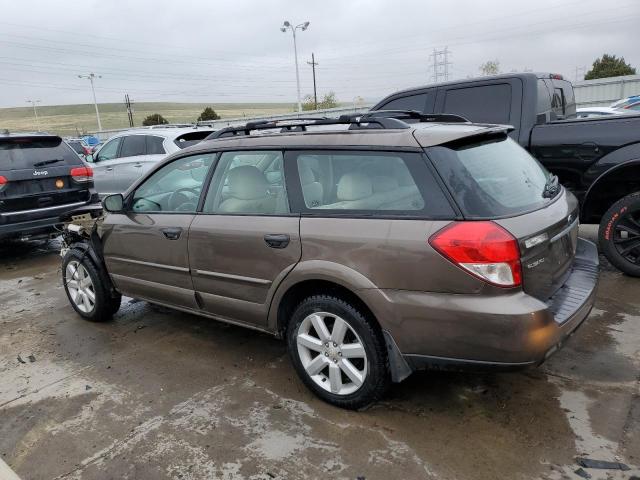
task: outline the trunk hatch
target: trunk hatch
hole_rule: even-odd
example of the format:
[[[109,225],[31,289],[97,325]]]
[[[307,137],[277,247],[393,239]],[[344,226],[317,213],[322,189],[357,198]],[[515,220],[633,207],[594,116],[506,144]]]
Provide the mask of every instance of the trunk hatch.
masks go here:
[[[578,237],[578,203],[575,197],[569,192],[563,189],[556,200],[545,208],[519,216],[495,221],[517,238],[520,247],[523,279],[523,291],[541,300],[546,301],[563,285],[570,274],[576,252]]]

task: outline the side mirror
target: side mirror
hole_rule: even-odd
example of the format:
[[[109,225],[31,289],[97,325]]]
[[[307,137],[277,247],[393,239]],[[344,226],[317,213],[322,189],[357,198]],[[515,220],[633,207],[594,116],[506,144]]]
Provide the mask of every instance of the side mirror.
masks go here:
[[[102,201],[103,208],[108,212],[113,213],[121,213],[124,208],[124,199],[122,194],[113,194],[105,197]]]
[[[84,160],[89,163],[94,163],[94,159],[93,154],[89,154],[84,156]]]

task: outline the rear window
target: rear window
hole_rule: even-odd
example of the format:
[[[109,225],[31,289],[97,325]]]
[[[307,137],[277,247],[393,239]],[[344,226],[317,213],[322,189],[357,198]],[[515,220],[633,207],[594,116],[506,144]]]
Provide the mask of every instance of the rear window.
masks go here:
[[[0,170],[16,170],[37,168],[47,166],[58,166],[66,164],[73,165],[82,163],[78,156],[61,138],[55,137],[50,137],[46,138],[20,138],[0,139]]]
[[[301,210],[318,214],[343,214],[354,213],[403,216],[451,217],[453,213],[451,207],[439,186],[434,179],[420,154],[383,152],[336,152],[292,152],[288,155],[296,156],[297,175],[301,192]]]
[[[511,101],[511,85],[507,83],[502,84],[497,84],[451,89],[446,91],[446,95],[443,112],[445,113],[461,115],[473,122],[477,122],[501,124],[508,124],[510,119]]]
[[[176,138],[174,142],[179,148],[183,149],[196,144],[203,140],[213,132],[209,130],[207,131],[197,131],[184,134]]]
[[[504,135],[500,135],[478,141],[466,139],[466,143],[451,144],[427,148],[426,153],[432,160],[465,216],[469,218],[490,218],[519,215],[536,209],[548,204],[550,200],[542,197],[549,174],[540,163],[514,141]]]

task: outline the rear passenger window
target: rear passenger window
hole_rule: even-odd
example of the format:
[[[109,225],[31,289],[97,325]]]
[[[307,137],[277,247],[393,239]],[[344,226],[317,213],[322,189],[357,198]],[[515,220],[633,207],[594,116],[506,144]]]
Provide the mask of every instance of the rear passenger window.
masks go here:
[[[244,151],[242,152],[224,152],[221,156],[217,166],[208,191],[203,211],[205,213],[236,215],[283,215],[289,213],[289,209],[284,179],[283,164],[283,157],[280,151]]]
[[[416,215],[425,214],[437,216],[452,215],[451,208],[438,185],[431,175],[420,154],[379,152],[341,152],[337,151],[332,153],[292,152],[287,156],[295,156],[301,194],[301,210],[315,213],[378,212],[396,215]]]
[[[146,151],[146,144],[144,135],[131,135],[123,138],[123,142],[120,153],[120,157],[128,157],[141,155],[145,155]]]
[[[377,110],[415,110],[421,112],[425,112],[427,97],[427,93],[422,94],[413,95],[394,99],[382,106]]]
[[[163,144],[164,139],[162,137],[152,136],[146,136],[146,154],[151,155],[163,154],[166,153]]]
[[[447,113],[460,115],[473,122],[504,124],[508,124],[510,119],[511,101],[511,86],[507,83],[503,84],[499,84],[453,89],[447,90],[445,100],[443,113]]]

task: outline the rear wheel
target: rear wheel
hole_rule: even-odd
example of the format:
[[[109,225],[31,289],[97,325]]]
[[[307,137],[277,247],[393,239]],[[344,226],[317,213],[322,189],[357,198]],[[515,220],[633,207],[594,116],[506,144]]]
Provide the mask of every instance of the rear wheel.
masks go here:
[[[118,311],[121,301],[121,294],[112,294],[109,288],[105,283],[102,276],[93,262],[85,252],[77,249],[72,249],[66,255],[63,261],[62,271],[63,283],[67,296],[74,310],[85,319],[98,322],[108,320]]]
[[[640,277],[640,192],[636,192],[623,198],[612,205],[602,218],[599,230],[599,241],[601,249],[609,261],[617,268],[628,275]]]
[[[354,306],[343,300],[332,296],[319,295],[310,297],[300,303],[294,312],[288,329],[287,338],[289,352],[294,366],[303,382],[318,396],[329,403],[343,408],[356,409],[364,407],[378,400],[385,392],[389,383],[386,349],[376,325]]]

